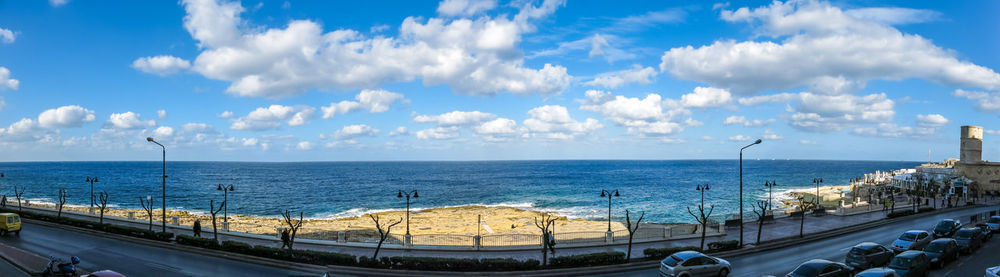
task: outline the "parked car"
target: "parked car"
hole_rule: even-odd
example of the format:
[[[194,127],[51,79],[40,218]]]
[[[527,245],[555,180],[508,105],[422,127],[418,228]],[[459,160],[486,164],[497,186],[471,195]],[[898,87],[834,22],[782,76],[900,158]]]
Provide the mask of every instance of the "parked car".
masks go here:
[[[980,248],[982,244],[982,234],[979,229],[972,227],[974,228],[964,228],[956,232],[954,238],[957,242],[961,252],[966,253],[971,253]]]
[[[709,256],[696,251],[683,251],[675,253],[661,261],[661,265],[659,270],[660,276],[676,277],[719,276],[727,276],[732,270],[729,262],[719,258]]]
[[[1000,216],[993,216],[987,220],[986,223],[990,228],[993,233],[1000,232]]]
[[[935,228],[934,227],[933,233],[935,238],[947,237],[951,237],[957,231],[961,228],[961,222],[956,219],[944,219],[939,221]]]
[[[8,233],[13,233],[18,236],[21,229],[21,221],[19,215],[14,213],[0,213],[0,236],[6,235]]]
[[[854,271],[853,267],[842,263],[819,259],[813,259],[801,264],[794,270],[786,275],[786,277],[847,277],[852,276],[852,272]]]
[[[845,261],[845,263],[859,270],[865,269],[878,266],[886,266],[892,258],[894,254],[892,251],[881,245],[871,242],[863,242],[853,247],[848,252]]]
[[[1000,277],[1000,266],[994,266],[996,267],[987,268],[986,271],[985,277]]]
[[[985,243],[988,241],[992,238],[993,234],[989,226],[984,223],[980,223],[975,225],[976,228],[980,229],[983,235],[983,239]]]
[[[889,268],[885,267],[879,267],[877,268],[871,268],[861,272],[855,275],[855,277],[898,277],[895,271]]]
[[[903,252],[909,250],[921,250],[934,239],[927,231],[919,230],[910,230],[899,236],[891,245],[892,250],[896,253]]]
[[[925,276],[929,268],[930,263],[926,254],[923,251],[909,250],[895,256],[893,260],[890,263],[889,268],[895,270],[898,276],[902,277],[921,276]]]
[[[951,238],[938,238],[927,245],[923,250],[930,260],[931,265],[938,268],[942,267],[946,264],[957,259],[959,255],[959,247],[955,239]]]

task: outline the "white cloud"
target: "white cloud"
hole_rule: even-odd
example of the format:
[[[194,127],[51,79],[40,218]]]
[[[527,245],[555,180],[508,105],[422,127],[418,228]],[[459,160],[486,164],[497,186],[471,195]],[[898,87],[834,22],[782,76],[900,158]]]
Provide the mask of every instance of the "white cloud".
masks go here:
[[[628,60],[637,58],[637,54],[623,50],[616,46],[620,42],[624,40],[619,37],[611,34],[594,34],[577,40],[562,42],[558,44],[557,48],[540,50],[531,53],[528,58],[532,59],[540,57],[565,55],[571,52],[589,49],[588,58],[602,57],[610,63],[621,60]]]
[[[847,10],[844,13],[859,20],[878,22],[888,25],[898,25],[927,22],[940,20],[942,16],[940,12],[929,10],[912,9],[908,8],[886,7],[876,7],[872,8],[862,8]]]
[[[8,29],[0,28],[0,42],[7,43],[11,43],[15,42],[16,38],[16,34],[12,31]]]
[[[741,125],[745,127],[758,127],[767,125],[771,123],[775,122],[775,119],[771,119],[763,120],[757,119],[749,120],[743,116],[729,116],[724,120],[723,125]]]
[[[893,119],[895,102],[887,97],[884,93],[859,96],[845,94],[841,95],[835,95],[817,94],[809,92],[803,92],[798,94],[788,93],[741,98],[739,102],[744,105],[754,105],[772,102],[793,102],[795,106],[790,105],[785,109],[791,113],[790,124],[794,127],[808,131],[823,132],[838,131],[848,127],[860,124],[885,123]],[[737,123],[748,124],[740,122],[738,118],[733,118],[731,123]]]
[[[550,139],[570,139],[578,135],[589,133],[594,131],[603,127],[596,119],[588,118],[582,122],[576,121],[571,118],[566,108],[558,105],[547,105],[532,109],[528,112],[529,118],[523,121],[523,126],[527,129],[526,137],[542,137]]]
[[[296,149],[301,150],[310,150],[314,148],[314,144],[312,142],[308,141],[300,141],[300,142],[296,144]]]
[[[153,131],[154,136],[159,138],[162,137],[169,137],[173,136],[175,130],[171,127],[165,126],[160,126]]]
[[[5,89],[17,90],[19,87],[19,81],[16,79],[10,78],[10,70],[5,67],[0,66],[0,90],[7,90]]]
[[[780,140],[784,138],[784,137],[777,134],[770,130],[765,130],[761,137],[766,140]]]
[[[600,113],[607,119],[618,125],[628,127],[628,132],[633,134],[658,136],[675,134],[681,132],[683,128],[677,121],[682,116],[690,115],[690,111],[683,108],[679,101],[669,99],[663,100],[659,94],[649,94],[644,98],[630,98],[621,95],[617,96],[601,91],[591,90],[586,92],[587,99],[583,100],[580,109]],[[697,125],[701,123],[688,118],[687,125]]]
[[[257,138],[243,138],[242,141],[242,145],[245,146],[255,146],[259,143],[259,139]]]
[[[728,90],[709,87],[696,87],[692,93],[682,95],[681,102],[685,107],[696,108],[707,108],[720,107],[730,103],[732,100],[731,94]]]
[[[190,62],[177,57],[164,55],[138,58],[130,65],[135,69],[143,72],[161,76],[165,76],[173,74],[191,67]]]
[[[645,84],[652,83],[651,78],[657,76],[657,71],[651,67],[646,67],[644,68],[636,64],[630,69],[620,71],[605,73],[598,75],[592,80],[584,83],[585,85],[592,86],[598,86],[608,88],[615,88],[632,83]]]
[[[129,111],[124,113],[113,113],[109,116],[108,125],[113,128],[120,129],[136,129],[155,126],[156,122],[153,120],[143,120],[140,118],[140,114]]]
[[[58,7],[66,4],[70,1],[68,0],[49,0],[49,4],[54,7]]]
[[[439,127],[417,131],[415,135],[418,139],[425,140],[442,140],[456,138],[459,136],[458,129],[457,125],[450,127]]]
[[[477,111],[454,111],[434,116],[420,115],[413,118],[414,122],[421,123],[433,123],[442,126],[448,126],[467,125],[479,123],[497,117],[494,114]]]
[[[363,124],[356,125],[351,125],[345,126],[341,129],[334,132],[332,137],[336,139],[341,140],[353,139],[361,137],[372,137],[376,135],[379,131],[379,130],[367,125]]]
[[[36,141],[43,137],[42,131],[36,121],[29,118],[22,118],[22,119],[10,125],[6,128],[0,128],[0,138],[3,141]]]
[[[899,126],[895,124],[887,123],[882,123],[875,127],[870,127],[856,128],[851,132],[854,134],[863,136],[882,137],[896,138],[900,137],[923,136],[933,135],[936,129],[932,128],[917,128],[906,126]]]
[[[735,135],[737,136],[732,136],[728,138],[730,141],[734,141],[738,142],[747,141],[751,140],[752,138],[747,136],[741,135]]]
[[[390,131],[388,135],[391,137],[397,136],[408,135],[409,133],[409,131],[407,127],[403,126],[400,126],[398,127],[392,131]]]
[[[230,118],[234,116],[234,113],[230,111],[226,110],[228,111],[224,111],[216,116],[219,118]]]
[[[975,101],[975,107],[977,110],[991,112],[1000,112],[1000,92],[996,92],[988,93],[990,92],[969,91],[958,89],[952,93],[952,96],[957,97],[964,98]]]
[[[311,119],[315,117],[316,108],[305,106],[294,106],[272,105],[266,108],[261,107],[249,113],[247,116],[233,119],[230,129],[239,130],[260,131],[277,129],[284,124],[290,126],[299,126],[308,123]]]
[[[818,143],[816,141],[806,140],[800,140],[799,143],[805,145],[814,145]]]
[[[366,90],[361,91],[355,98],[358,101],[344,101],[332,103],[328,106],[321,107],[324,119],[332,118],[337,114],[345,114],[353,111],[362,110],[367,110],[371,113],[379,113],[387,111],[395,102],[408,102],[402,94],[395,93],[383,90]]]
[[[157,111],[157,115],[160,120],[166,119],[167,116],[167,112],[166,111],[161,109]]]
[[[95,113],[91,110],[86,109],[80,106],[74,105],[70,105],[44,111],[38,116],[38,125],[43,128],[64,128],[79,127],[86,123],[96,120]]]
[[[226,91],[239,96],[276,98],[298,95],[313,89],[338,89],[343,90],[373,88],[387,83],[411,81],[420,78],[427,87],[446,83],[455,93],[473,95],[493,95],[503,92],[521,94],[556,95],[570,85],[571,78],[565,67],[546,64],[537,69],[525,67],[522,56],[517,48],[524,34],[536,30],[530,22],[551,14],[563,2],[550,0],[536,7],[526,1],[512,19],[504,15],[493,18],[485,16],[473,20],[464,18],[433,18],[407,17],[400,26],[398,37],[373,36],[367,37],[359,31],[342,29],[324,33],[319,23],[309,20],[292,20],[283,28],[250,28],[239,16],[244,10],[238,2],[206,0],[184,0],[183,5],[187,13],[184,19],[185,27],[203,50],[194,61],[191,70],[211,79],[232,82]]]
[[[749,97],[741,98],[738,101],[741,105],[750,106],[756,105],[764,103],[782,103],[787,102],[798,99],[799,95],[792,93],[777,93],[779,94],[766,95]]]
[[[919,125],[927,127],[939,127],[949,123],[950,121],[942,115],[938,114],[929,114],[925,115],[921,114],[917,114],[917,120]]]
[[[6,104],[6,103],[3,98],[4,97],[0,97],[0,111],[2,111],[4,107]]]
[[[702,82],[717,87],[733,89],[738,94],[749,94],[764,90],[789,89],[805,85],[813,85],[831,80],[841,80],[842,86],[858,88],[870,80],[900,80],[908,78],[921,78],[949,85],[982,88],[990,90],[1000,88],[1000,75],[988,68],[957,59],[953,51],[936,46],[929,40],[917,35],[906,34],[886,24],[887,19],[860,18],[849,15],[839,8],[822,1],[798,1],[776,2],[768,6],[752,9],[722,10],[722,19],[732,22],[746,22],[758,27],[754,30],[761,35],[784,39],[778,42],[768,41],[717,41],[710,45],[698,47],[688,46],[670,49],[662,56],[660,69],[678,79]]]
[[[449,16],[463,16],[467,17],[475,15],[479,13],[494,9],[497,5],[496,0],[442,0],[437,8],[437,12],[442,15]]]
[[[482,135],[499,136],[511,136],[515,135],[519,132],[517,124],[514,120],[509,119],[505,118],[498,118],[491,121],[485,122],[475,127],[475,132]]]

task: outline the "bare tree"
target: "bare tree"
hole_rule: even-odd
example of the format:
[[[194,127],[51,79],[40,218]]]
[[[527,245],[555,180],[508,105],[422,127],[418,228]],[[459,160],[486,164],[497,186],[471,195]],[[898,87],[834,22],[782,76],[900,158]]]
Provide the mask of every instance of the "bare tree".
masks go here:
[[[381,247],[383,243],[388,237],[391,231],[392,227],[402,222],[402,218],[396,221],[391,221],[391,220],[384,225],[380,223],[380,219],[378,215],[369,214],[369,216],[374,222],[377,230],[379,234],[379,241],[376,248],[372,258],[373,261],[377,261],[377,257]]]
[[[627,229],[629,233],[628,250],[626,253],[626,262],[627,264],[630,260],[632,249],[632,245],[634,233],[637,231],[644,217],[644,210],[642,213],[634,224],[634,228],[630,218],[630,211],[626,208],[626,223]]]
[[[800,218],[800,233],[799,237],[802,238],[804,234],[804,225],[805,211],[810,208],[811,208],[812,203],[808,202],[805,201],[804,197],[800,196],[796,199],[798,200],[798,204],[799,212],[801,213]]]
[[[300,210],[300,217],[297,221],[293,222],[293,220],[291,216],[291,212],[289,210],[285,210],[283,214],[284,221],[289,227],[291,231],[290,236],[289,242],[288,246],[290,251],[291,251],[297,231],[302,225],[304,221],[303,220],[303,214]]]
[[[65,189],[59,189],[58,192],[58,203],[57,207],[58,211],[57,214],[57,218],[61,218],[61,212],[63,208],[66,201],[67,195],[67,193]]]
[[[701,229],[702,233],[700,247],[703,251],[705,242],[708,219],[711,215],[714,210],[714,205],[711,205],[707,213],[706,213],[703,205],[698,205],[697,208],[701,214],[695,215],[691,209],[687,206],[687,211],[691,214],[702,227]]]
[[[109,196],[107,192],[100,192],[99,195],[100,222],[99,220],[100,224],[103,224],[103,220],[104,214],[106,210],[108,201],[109,201]]]
[[[147,196],[148,205],[140,196],[140,203],[147,214],[149,219],[149,230],[152,231],[153,221],[153,199],[151,196]]]
[[[223,201],[218,208],[215,208],[214,203],[214,199],[210,201],[210,212],[212,220],[213,230],[214,239],[218,242],[218,235],[216,223],[216,217],[217,213],[221,211],[225,206],[227,201]]]
[[[26,187],[22,186],[21,187],[19,191],[17,186],[14,187],[15,196],[17,200],[18,204],[19,213],[23,213],[21,201],[23,195],[26,189]]]
[[[763,230],[764,217],[770,205],[769,201],[763,200],[759,200],[752,206],[753,210],[752,211],[757,215],[758,219],[758,228],[756,241],[756,245],[760,244],[761,235]]]
[[[542,234],[542,266],[547,265],[547,257],[550,252],[554,255],[555,240],[554,240],[552,228],[556,219],[552,215],[548,214],[543,214],[540,222],[538,218],[534,218],[534,225],[540,229]]]

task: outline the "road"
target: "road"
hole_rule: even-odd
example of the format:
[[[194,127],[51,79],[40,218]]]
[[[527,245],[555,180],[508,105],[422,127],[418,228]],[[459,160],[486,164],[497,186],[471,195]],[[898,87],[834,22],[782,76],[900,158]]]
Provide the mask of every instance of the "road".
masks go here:
[[[996,206],[953,211],[924,217],[905,220],[891,224],[872,228],[858,232],[784,248],[766,251],[728,258],[734,268],[731,276],[764,276],[768,275],[783,276],[794,269],[799,264],[810,259],[824,259],[843,262],[847,252],[850,248],[860,242],[872,242],[887,245],[903,232],[915,229],[931,230],[939,219],[956,218],[964,222],[968,221],[969,216],[977,212],[996,210]],[[986,268],[1000,264],[1000,255],[996,254],[1000,248],[1000,235],[996,237],[980,250],[971,255],[962,256],[959,261],[952,263],[944,268],[932,271],[928,276],[982,276]],[[657,276],[657,268],[624,273],[612,274],[602,276]]]
[[[21,271],[17,268],[6,261],[0,258],[0,276],[9,277],[16,277],[29,276],[29,275]]]
[[[87,271],[110,269],[129,276],[318,276],[308,273],[270,267],[209,256],[200,255],[172,249],[156,247],[94,235],[24,222],[20,237],[5,236],[0,239],[5,244],[45,256],[53,255],[67,260],[72,256],[79,256],[82,260],[80,268]],[[4,266],[0,263],[0,272],[4,272]]]

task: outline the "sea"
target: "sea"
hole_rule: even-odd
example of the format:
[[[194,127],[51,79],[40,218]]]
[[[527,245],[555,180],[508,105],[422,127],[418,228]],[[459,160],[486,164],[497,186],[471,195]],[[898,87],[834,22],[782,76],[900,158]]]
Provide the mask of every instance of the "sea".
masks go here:
[[[233,185],[234,189],[228,193],[229,213],[265,217],[278,217],[283,210],[302,211],[309,217],[319,219],[357,216],[372,212],[405,209],[405,200],[397,197],[398,190],[417,191],[420,197],[411,199],[412,210],[472,205],[505,206],[556,213],[562,216],[599,220],[607,218],[608,198],[600,196],[603,189],[619,194],[611,199],[612,219],[619,219],[627,209],[635,213],[644,212],[650,222],[695,222],[686,210],[700,205],[701,197],[696,185],[709,185],[704,195],[705,206],[714,206],[713,218],[718,218],[739,212],[739,160],[555,160],[551,161],[425,161],[403,162],[166,162],[166,201],[168,209],[184,210],[203,215],[209,210],[209,200],[223,201],[224,195],[217,185]],[[34,202],[54,202],[60,189],[68,190],[67,205],[90,206],[91,186],[86,177],[98,177],[98,182],[93,184],[93,193],[106,192],[110,195],[109,207],[140,208],[140,200],[152,195],[156,208],[161,206],[161,162],[109,162],[0,162],[0,192],[13,200],[13,186],[27,187],[23,197]],[[772,200],[779,200],[789,190],[814,188],[813,179],[822,177],[824,185],[847,185],[849,180],[876,171],[887,171],[918,166],[921,162],[901,161],[785,160],[743,160],[743,184],[745,213],[750,213],[750,204],[769,197],[764,182],[775,181]]]

